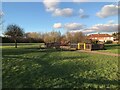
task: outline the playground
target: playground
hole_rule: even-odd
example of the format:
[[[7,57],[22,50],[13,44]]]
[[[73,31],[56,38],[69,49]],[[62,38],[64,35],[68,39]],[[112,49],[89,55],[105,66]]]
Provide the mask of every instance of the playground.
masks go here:
[[[84,43],[70,43],[65,45],[61,45],[60,43],[55,42],[53,43],[47,43],[45,44],[47,48],[54,48],[58,49],[71,50],[90,50],[88,51],[97,50],[103,50],[104,48],[104,44],[98,44]]]

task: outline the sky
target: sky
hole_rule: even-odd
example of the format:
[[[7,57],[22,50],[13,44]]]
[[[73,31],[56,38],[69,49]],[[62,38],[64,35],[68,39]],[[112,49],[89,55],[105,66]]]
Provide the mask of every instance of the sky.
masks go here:
[[[48,2],[48,0],[44,0],[44,2],[3,2],[2,5],[3,19],[5,21],[3,25],[3,33],[4,31],[8,25],[13,24],[19,25],[19,26],[23,28],[25,32],[39,32],[43,33],[53,31],[59,31],[63,34],[68,31],[73,32],[77,32],[81,31],[86,34],[99,33],[110,33],[117,32],[118,28],[118,7],[117,3],[111,2],[56,2],[58,0],[54,0],[55,2]]]

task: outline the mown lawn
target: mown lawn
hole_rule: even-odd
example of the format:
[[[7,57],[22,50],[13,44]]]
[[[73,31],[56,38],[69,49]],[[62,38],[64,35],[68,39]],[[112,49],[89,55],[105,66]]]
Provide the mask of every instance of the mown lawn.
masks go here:
[[[23,46],[19,46],[19,48],[15,49],[14,47],[8,46],[3,46],[3,50],[2,69],[3,70],[2,74],[3,79],[2,84],[3,84],[3,88],[79,88],[83,87],[106,88],[104,87],[113,88],[117,88],[118,86],[118,57],[109,56],[103,55],[92,54],[76,52],[77,51],[60,51],[52,49],[39,49],[38,47],[32,46],[28,47],[21,45]]]
[[[105,50],[98,50],[101,52],[105,52],[109,53],[120,54],[120,44],[105,44]]]

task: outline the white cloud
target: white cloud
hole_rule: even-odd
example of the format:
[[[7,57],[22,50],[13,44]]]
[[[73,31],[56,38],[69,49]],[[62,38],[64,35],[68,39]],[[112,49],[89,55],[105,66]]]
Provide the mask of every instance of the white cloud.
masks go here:
[[[4,12],[0,10],[0,16],[3,16],[4,14]]]
[[[104,33],[102,32],[106,33],[117,32],[118,31],[118,27],[120,27],[120,25],[118,24],[113,23],[101,24],[96,24],[90,27],[86,28],[86,26],[82,24],[78,23],[67,23],[63,25],[60,23],[55,23],[53,26],[53,28],[57,29],[60,28],[64,28],[64,29],[69,31],[72,32],[82,32],[86,34],[95,33],[99,33],[97,32],[102,33],[100,32]],[[111,21],[113,21],[112,19]]]
[[[82,14],[84,13],[84,10],[83,9],[79,9],[79,13]]]
[[[63,16],[67,17],[68,16],[72,16],[73,14],[73,9],[69,8],[59,9],[60,8],[56,9],[53,13],[54,16]]]
[[[81,31],[86,34],[93,33],[94,33],[94,30],[88,29],[84,29],[86,30]]]
[[[108,20],[108,24],[114,24],[115,21],[114,20],[110,20],[109,22]]]
[[[85,26],[85,25],[78,23],[68,23],[64,25],[64,28],[67,30],[71,30],[69,31],[76,30],[80,30],[84,28]]]
[[[88,18],[90,16],[86,14],[85,14],[83,9],[80,9],[79,12],[80,18]]]
[[[59,2],[59,0],[44,0],[43,3],[46,9],[46,11],[50,11],[50,12],[55,10],[58,6]]]
[[[82,14],[84,15],[80,15],[80,18],[88,18],[89,16],[90,15],[86,15]]]
[[[58,28],[62,28],[62,24],[60,23],[55,23],[53,26],[53,28],[58,29]]]
[[[62,9],[58,7],[58,6],[60,2],[60,0],[50,0],[52,1],[48,0],[44,0],[43,3],[46,9],[46,11],[51,12],[53,16],[61,16],[68,17],[73,15],[73,9],[69,8],[64,8]]]
[[[90,33],[103,32],[109,32],[107,33],[111,32],[115,32],[118,31],[118,26],[120,25],[116,24],[97,24],[89,28],[84,30],[83,32],[86,33]]]
[[[102,7],[101,11],[99,11],[96,15],[101,18],[105,18],[111,16],[117,15],[118,13],[118,8],[120,8],[116,5],[110,4],[112,5],[106,5],[103,7]]]

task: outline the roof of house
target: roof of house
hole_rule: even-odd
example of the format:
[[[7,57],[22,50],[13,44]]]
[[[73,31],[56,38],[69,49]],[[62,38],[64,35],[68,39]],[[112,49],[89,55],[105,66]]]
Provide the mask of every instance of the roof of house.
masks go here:
[[[88,36],[88,38],[97,37],[113,37],[111,35],[107,34],[92,34]]]

